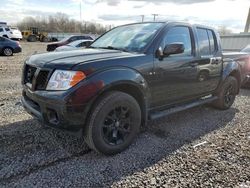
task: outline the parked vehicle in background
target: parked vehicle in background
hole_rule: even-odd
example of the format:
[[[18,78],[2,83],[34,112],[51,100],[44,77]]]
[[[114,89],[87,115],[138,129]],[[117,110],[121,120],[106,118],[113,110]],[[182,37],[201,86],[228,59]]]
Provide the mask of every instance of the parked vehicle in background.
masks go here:
[[[89,47],[93,41],[94,40],[77,40],[75,41],[70,43],[66,45],[61,46],[56,48],[55,51],[59,52],[62,51],[68,51],[75,50],[83,48]]]
[[[0,28],[2,26],[3,27],[7,27],[7,22],[2,22],[1,20],[0,24]]]
[[[14,52],[15,53],[18,53],[22,51],[22,49],[20,43],[18,41],[14,41],[4,37],[0,37],[0,54],[7,56],[12,56]]]
[[[246,47],[241,50],[241,52],[250,53],[250,45],[247,45]]]
[[[203,104],[209,103],[216,108],[223,110],[229,109],[234,102],[236,96],[239,92],[241,83],[241,72],[239,62],[223,57],[219,35],[216,31],[209,27],[179,22],[150,22],[144,23],[132,24],[116,27],[95,40],[88,49],[60,53],[38,54],[31,56],[25,63],[22,82],[23,88],[22,104],[27,111],[45,124],[54,127],[82,134],[88,146],[98,152],[108,155],[119,153],[128,147],[133,141],[140,129],[148,121]]]
[[[235,60],[233,61],[237,61],[240,66],[241,74],[241,79],[242,81],[241,86],[246,87],[250,86],[250,56],[249,58],[250,52],[250,45],[248,45],[239,52],[223,52],[224,59],[225,58],[229,58]]]
[[[77,40],[93,40],[93,38],[87,35],[72,35],[70,36],[65,38],[60,41],[51,43],[47,45],[47,51],[53,51],[58,47],[69,44],[70,43]]]
[[[29,42],[34,42],[38,41],[43,42],[47,42],[49,41],[48,37],[48,33],[43,31],[40,31],[40,29],[36,27],[30,27],[26,30],[23,30],[22,33],[23,38],[27,40]]]
[[[4,27],[0,26],[0,36],[7,38],[18,40],[21,40],[22,39],[22,35],[18,28],[16,27]]]

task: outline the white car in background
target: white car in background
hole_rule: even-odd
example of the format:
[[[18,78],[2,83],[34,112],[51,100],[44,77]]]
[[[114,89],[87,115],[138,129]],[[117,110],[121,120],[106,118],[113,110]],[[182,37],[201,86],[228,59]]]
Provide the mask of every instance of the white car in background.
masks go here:
[[[250,53],[250,45],[247,45],[246,47],[241,50],[241,52]]]
[[[0,26],[0,36],[12,39],[20,40],[22,39],[22,35],[18,28],[16,27]]]
[[[55,50],[56,52],[65,51],[77,50],[78,49],[87,47],[94,41],[92,40],[78,40],[74,41],[66,45],[58,47]]]

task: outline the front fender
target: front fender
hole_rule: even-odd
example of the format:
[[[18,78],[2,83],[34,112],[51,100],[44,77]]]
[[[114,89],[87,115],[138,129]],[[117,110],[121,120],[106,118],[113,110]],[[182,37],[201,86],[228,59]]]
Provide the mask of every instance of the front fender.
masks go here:
[[[95,74],[91,76],[90,81],[93,82],[100,82],[102,83],[102,87],[100,88],[99,93],[100,93],[107,90],[112,87],[120,85],[125,84],[131,85],[139,89],[143,96],[147,97],[151,97],[148,95],[150,95],[148,89],[148,84],[147,82],[142,75],[137,71],[129,68],[123,67],[119,68],[114,68],[106,70],[96,73]]]

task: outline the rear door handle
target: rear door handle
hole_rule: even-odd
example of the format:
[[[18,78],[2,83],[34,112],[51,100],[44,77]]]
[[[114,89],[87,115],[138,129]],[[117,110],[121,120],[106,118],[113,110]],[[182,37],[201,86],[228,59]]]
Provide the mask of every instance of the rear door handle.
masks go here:
[[[214,57],[216,58],[211,58],[211,64],[217,64],[215,65],[219,64],[222,59],[221,57]]]

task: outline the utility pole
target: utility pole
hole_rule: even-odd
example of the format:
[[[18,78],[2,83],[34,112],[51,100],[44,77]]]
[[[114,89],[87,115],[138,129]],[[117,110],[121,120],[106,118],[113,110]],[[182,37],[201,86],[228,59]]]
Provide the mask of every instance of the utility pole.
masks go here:
[[[250,7],[249,10],[247,19],[244,31],[244,33],[248,33],[249,32],[250,22]]]
[[[154,17],[153,21],[155,22],[156,18],[157,15],[158,17],[158,14],[152,14]]]
[[[141,15],[142,19],[142,22],[144,22],[144,15]]]
[[[82,31],[82,27],[81,29],[82,23],[82,0],[80,0],[80,5],[79,3],[80,9],[80,25],[79,23],[80,30],[80,34]]]
[[[80,0],[80,23],[82,20],[82,0]]]

